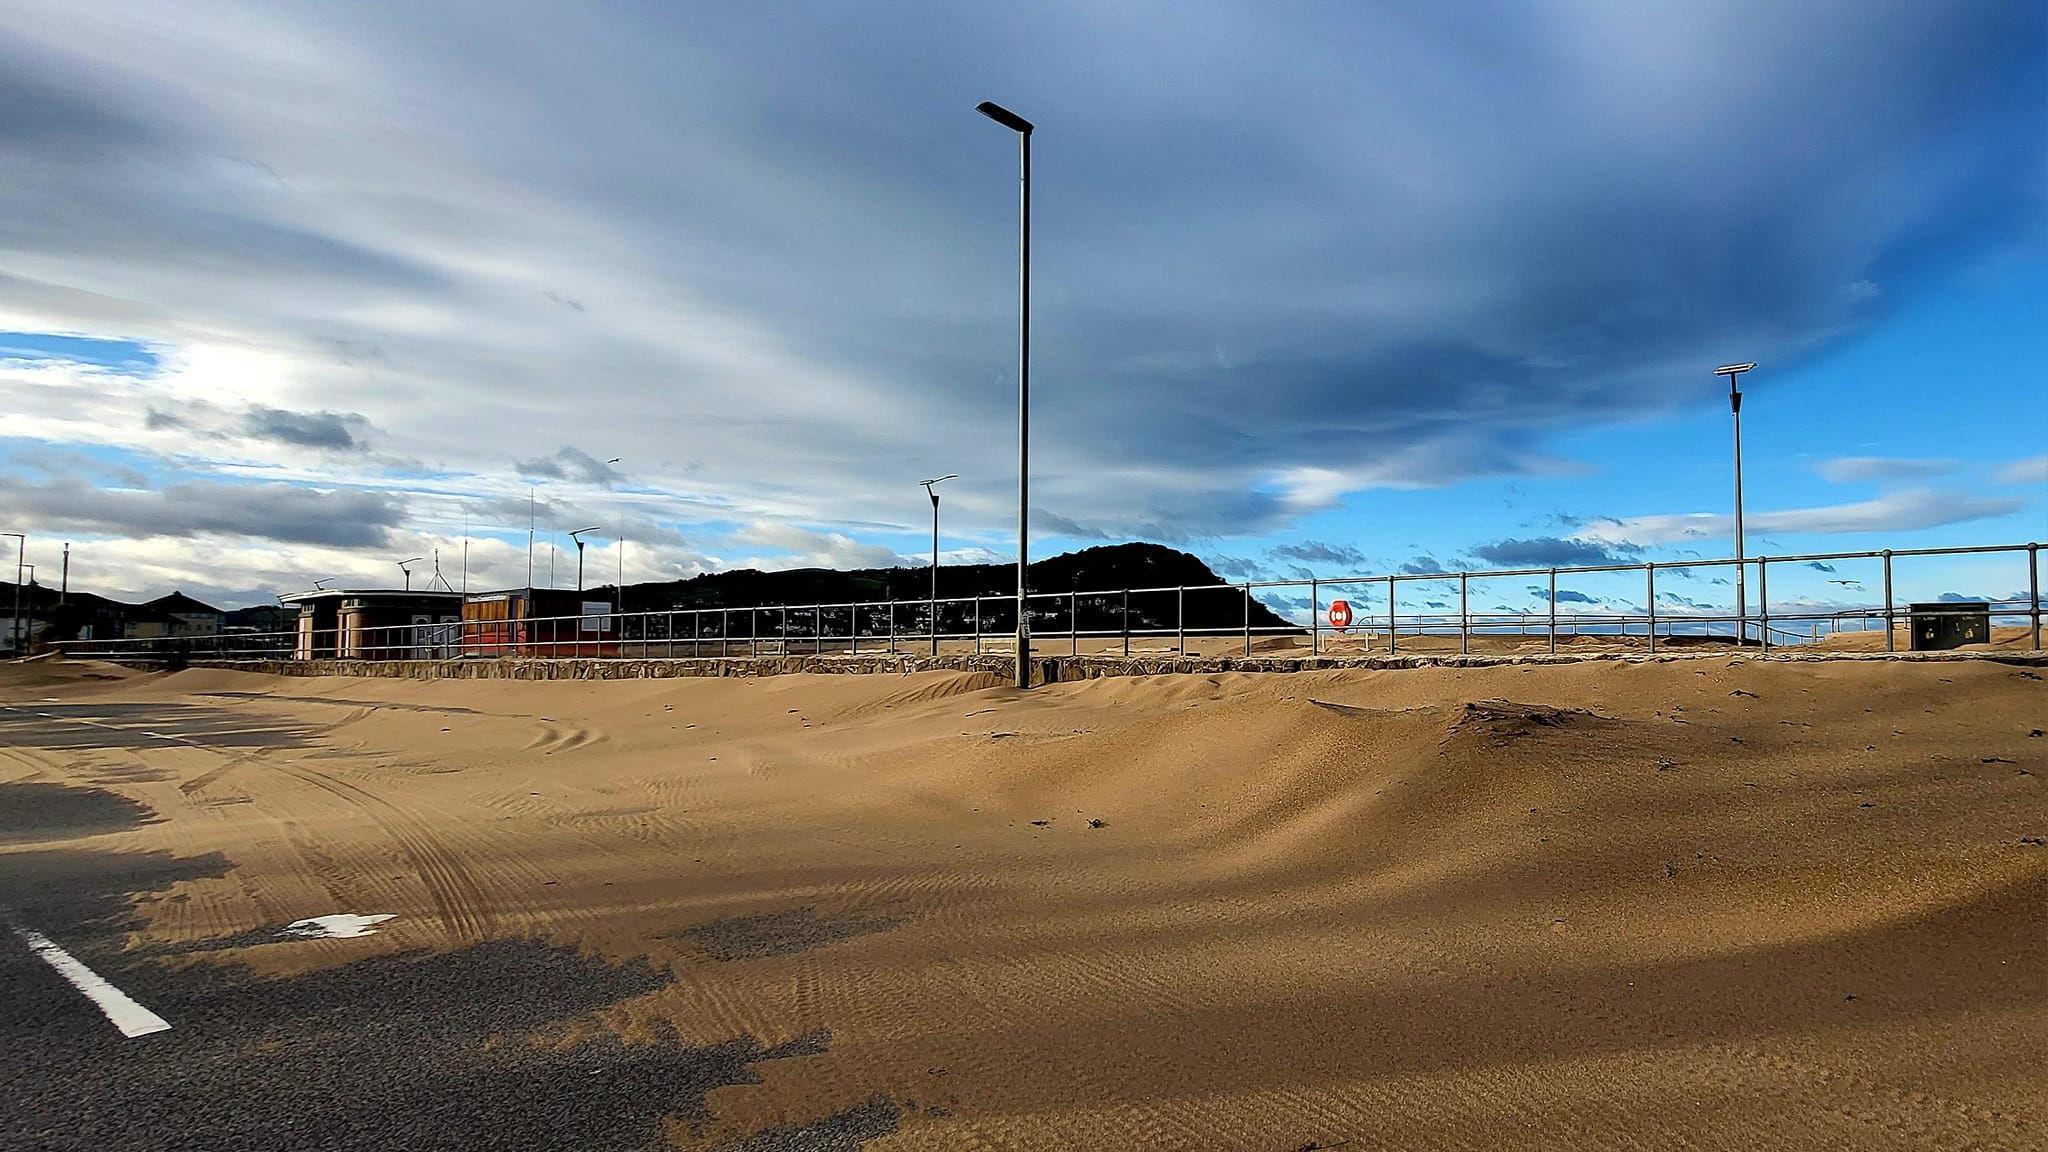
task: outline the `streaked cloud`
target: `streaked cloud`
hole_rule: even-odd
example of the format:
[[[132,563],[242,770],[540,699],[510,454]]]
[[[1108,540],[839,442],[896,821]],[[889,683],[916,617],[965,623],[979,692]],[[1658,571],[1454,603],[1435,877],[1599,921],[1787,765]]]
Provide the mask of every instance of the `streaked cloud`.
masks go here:
[[[1752,534],[1783,533],[1833,534],[1857,532],[1905,532],[1986,519],[2018,511],[2026,502],[2015,498],[1979,496],[1960,491],[1919,488],[1892,492],[1870,500],[1800,509],[1748,512],[1745,529]],[[1605,542],[1630,542],[1640,545],[1726,540],[1733,536],[1732,515],[1719,513],[1691,513],[1632,517],[1592,524],[1581,530],[1581,539]]]
[[[1840,457],[1824,460],[1815,465],[1815,470],[1826,479],[1840,483],[1860,481],[1906,481],[1930,479],[1953,472],[1957,466],[1956,461],[1945,459],[1926,459],[1859,456],[1855,457]]]
[[[1994,478],[2001,483],[2012,484],[2048,484],[2048,454],[2010,462],[2000,467],[1994,472]]]

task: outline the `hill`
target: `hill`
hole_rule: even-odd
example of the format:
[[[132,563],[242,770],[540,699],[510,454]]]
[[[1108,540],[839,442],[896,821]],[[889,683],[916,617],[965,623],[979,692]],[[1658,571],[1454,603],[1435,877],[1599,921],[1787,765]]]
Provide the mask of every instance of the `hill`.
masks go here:
[[[924,600],[932,590],[929,567],[850,569],[805,568],[775,571],[745,569],[713,573],[679,581],[627,585],[622,606],[627,611],[857,603]],[[1095,547],[1052,557],[1030,564],[1027,583],[1032,594],[1135,588],[1209,587],[1208,591],[1187,593],[1184,602],[1188,628],[1234,628],[1243,623],[1247,600],[1240,590],[1212,587],[1226,583],[1196,555],[1153,543],[1134,542]],[[984,622],[999,621],[1015,591],[1015,564],[941,565],[938,582],[940,599],[984,596]],[[1063,628],[1070,609],[1078,612],[1084,630],[1111,630],[1121,627],[1124,608],[1122,598],[1082,597],[1065,604],[1049,598],[1034,602],[1034,617],[1056,618]],[[1179,607],[1174,592],[1134,594],[1130,601],[1132,628],[1173,628]],[[1284,627],[1289,623],[1255,599],[1251,601],[1251,624],[1259,628]],[[967,614],[970,605],[949,606],[947,616]],[[596,594],[609,596],[616,586],[604,586]]]

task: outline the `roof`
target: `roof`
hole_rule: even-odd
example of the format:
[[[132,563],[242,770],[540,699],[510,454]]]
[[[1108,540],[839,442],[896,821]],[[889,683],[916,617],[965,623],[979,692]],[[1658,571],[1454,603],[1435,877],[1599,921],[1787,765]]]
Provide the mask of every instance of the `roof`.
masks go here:
[[[158,612],[182,614],[200,614],[223,615],[223,610],[201,602],[178,591],[174,592],[146,602],[138,607]]]
[[[300,604],[328,598],[338,598],[428,601],[459,601],[464,597],[458,592],[418,589],[386,589],[313,589],[302,592],[280,595],[279,600],[286,604]]]

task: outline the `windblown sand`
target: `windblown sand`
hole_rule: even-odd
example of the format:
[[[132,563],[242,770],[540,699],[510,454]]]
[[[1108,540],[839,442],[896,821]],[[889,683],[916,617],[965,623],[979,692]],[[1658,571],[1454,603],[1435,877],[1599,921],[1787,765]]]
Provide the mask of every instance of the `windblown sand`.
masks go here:
[[[202,953],[181,963],[243,962],[276,975],[387,952],[522,936],[669,968],[675,982],[588,1026],[713,1044],[744,1033],[773,1045],[829,1029],[829,1051],[760,1065],[763,1083],[717,1089],[708,1131],[672,1130],[677,1146],[697,1148],[888,1098],[904,1106],[901,1128],[872,1149],[2037,1148],[2048,1146],[2048,845],[2048,685],[2037,671],[1996,664],[1776,663],[1725,657],[1670,662],[1093,680],[1016,694],[993,678],[951,674],[561,683],[291,679],[212,671],[104,680],[68,665],[4,672],[0,699],[178,704],[220,713],[232,746],[0,746],[0,780],[94,785],[149,805],[159,822],[96,837],[97,845],[226,855],[233,869],[145,903],[137,947],[210,941],[329,912],[396,913],[374,936]]]

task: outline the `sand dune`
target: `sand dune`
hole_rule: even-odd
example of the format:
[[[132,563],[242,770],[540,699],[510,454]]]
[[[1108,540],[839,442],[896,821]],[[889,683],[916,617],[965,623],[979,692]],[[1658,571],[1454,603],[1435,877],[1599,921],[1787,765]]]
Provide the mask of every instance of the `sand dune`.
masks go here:
[[[1779,664],[1738,659],[1667,663],[1127,678],[1010,691],[997,678],[946,674],[566,683],[288,679],[206,670],[96,682],[60,665],[0,673],[0,699],[117,699],[229,718],[189,745],[57,747],[18,728],[6,737],[0,779],[96,786],[148,804],[162,819],[95,842],[227,857],[233,868],[144,903],[135,948],[191,946],[334,909],[398,914],[373,938],[212,950],[180,963],[244,963],[277,978],[380,952],[526,937],[666,968],[674,982],[577,1027],[711,1044],[744,1033],[773,1045],[829,1029],[829,1052],[759,1065],[761,1082],[717,1089],[708,1126],[669,1129],[677,1147],[702,1148],[887,1098],[901,1125],[868,1148],[2040,1148],[2048,1136],[2048,848],[2026,841],[2048,833],[2048,692],[2039,672],[2002,665]]]

